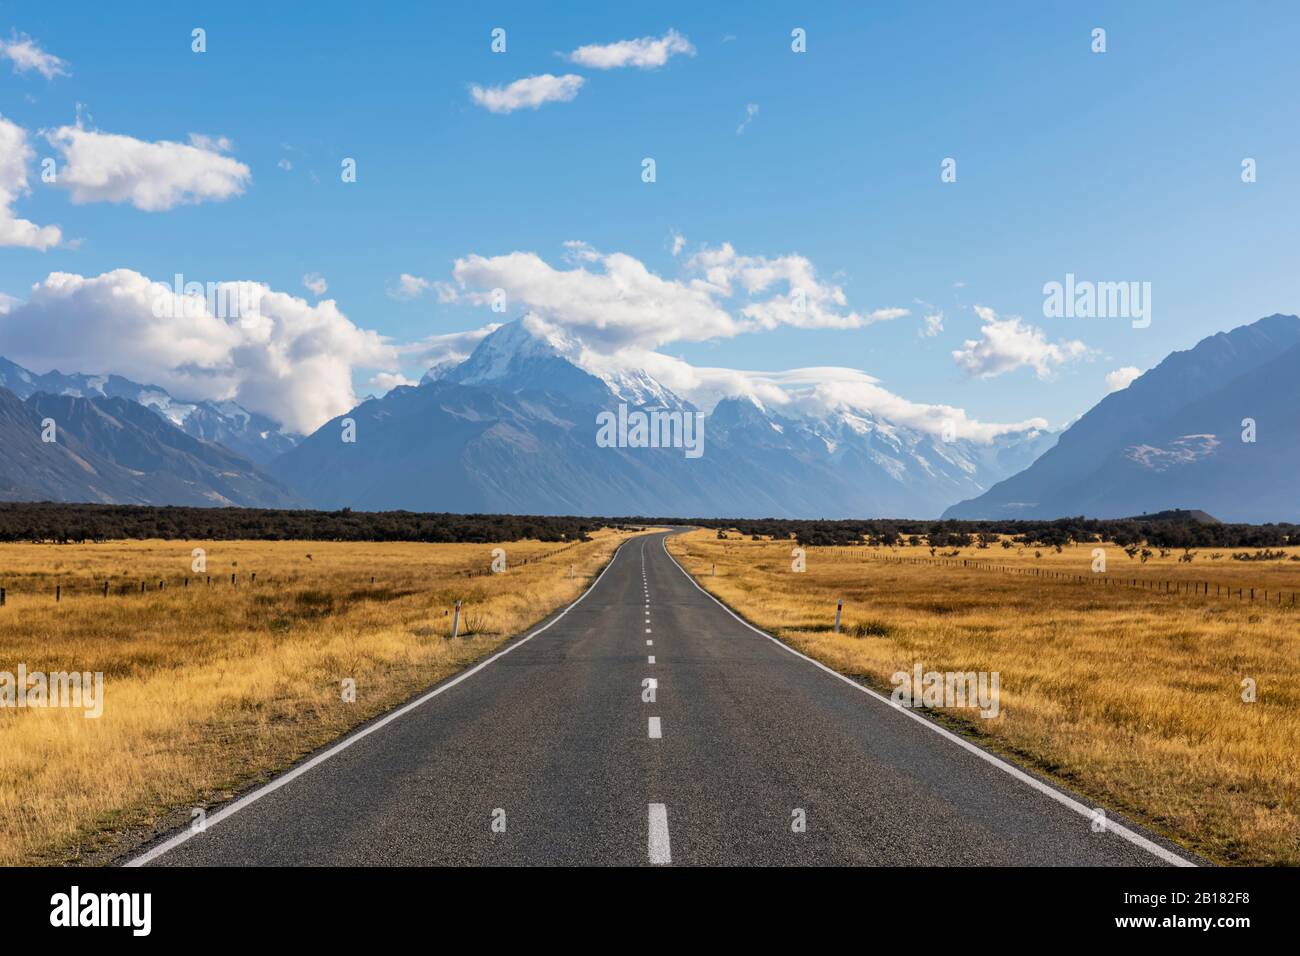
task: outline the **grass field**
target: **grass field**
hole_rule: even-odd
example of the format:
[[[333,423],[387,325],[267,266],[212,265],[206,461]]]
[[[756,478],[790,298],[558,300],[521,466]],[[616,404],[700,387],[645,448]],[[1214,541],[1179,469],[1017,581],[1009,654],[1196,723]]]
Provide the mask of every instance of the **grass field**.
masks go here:
[[[1300,865],[1300,607],[1276,606],[1275,591],[1300,590],[1300,560],[1246,562],[1231,559],[1232,551],[1198,551],[1189,563],[1180,551],[1130,559],[1115,545],[1105,546],[1110,587],[1091,572],[1093,545],[1044,548],[964,547],[943,566],[902,562],[900,558],[932,560],[929,547],[805,549],[806,572],[792,572],[794,541],[717,539],[714,531],[696,531],[670,540],[669,549],[705,588],[760,627],[801,651],[888,694],[892,675],[921,663],[925,671],[999,672],[1001,704],[998,717],[983,720],[975,709],[933,709],[930,715],[973,740],[1083,794],[1099,806],[1120,811],[1218,862]],[[1248,603],[1235,592],[1268,589],[1270,603]],[[1034,568],[1087,577],[1089,583],[1026,573]],[[1021,573],[960,566],[976,559],[1014,568]],[[845,601],[841,633],[832,633],[836,602]],[[1247,678],[1254,681],[1257,700],[1242,700]],[[1168,580],[1183,591],[1157,592],[1155,582]],[[1116,586],[1135,577],[1149,588]]]
[[[0,864],[96,862],[155,825],[189,822],[191,809],[221,801],[483,655],[578,596],[629,533],[606,530],[573,547],[527,540],[504,544],[507,572],[489,574],[493,545],[392,543],[138,541],[80,545],[0,545],[0,583],[8,592],[0,615],[0,671],[98,671],[104,673],[104,709],[98,720],[72,709],[0,708]],[[463,601],[459,639],[451,642],[451,606]],[[193,571],[193,549],[205,549],[206,574]],[[355,701],[344,700],[345,679],[355,681]]]

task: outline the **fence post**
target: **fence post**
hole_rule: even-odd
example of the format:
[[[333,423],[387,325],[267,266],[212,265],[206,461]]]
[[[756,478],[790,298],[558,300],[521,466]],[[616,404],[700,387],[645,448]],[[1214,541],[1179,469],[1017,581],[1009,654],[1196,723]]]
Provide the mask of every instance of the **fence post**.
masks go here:
[[[461,606],[461,601],[457,600],[454,605],[453,628],[452,639],[455,640],[458,635],[459,618]]]
[[[103,585],[103,597],[107,598],[109,594],[109,582],[106,580]]]
[[[838,634],[840,632],[841,616],[843,604],[843,600],[841,598],[837,603],[837,607],[834,628],[834,633]]]
[[[231,585],[233,589],[237,586],[236,573],[231,573]]]
[[[7,597],[5,588],[0,587],[0,607],[5,606]]]
[[[59,603],[61,599],[61,585],[56,585],[56,603]]]

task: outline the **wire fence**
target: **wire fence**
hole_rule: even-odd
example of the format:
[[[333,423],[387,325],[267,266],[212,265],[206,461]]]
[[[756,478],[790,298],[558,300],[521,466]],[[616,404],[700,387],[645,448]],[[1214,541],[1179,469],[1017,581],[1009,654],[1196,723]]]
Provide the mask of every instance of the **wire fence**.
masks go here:
[[[833,546],[816,549],[820,556],[830,555],[859,560],[873,560],[891,564],[962,568],[993,571],[1047,581],[1065,581],[1106,588],[1121,587],[1177,595],[1226,598],[1243,602],[1292,607],[1296,605],[1296,591],[1291,589],[1250,587],[1199,580],[1158,579],[1097,572],[1082,574],[1045,568],[1013,566],[978,559],[931,557],[909,557],[879,554],[867,548]]]

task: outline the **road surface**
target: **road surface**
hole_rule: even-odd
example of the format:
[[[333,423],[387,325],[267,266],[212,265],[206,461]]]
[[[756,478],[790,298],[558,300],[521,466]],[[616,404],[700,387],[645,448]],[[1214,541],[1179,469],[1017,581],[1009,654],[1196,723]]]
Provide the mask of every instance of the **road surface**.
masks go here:
[[[209,815],[207,828],[162,839],[130,861],[137,865],[873,865],[1168,865],[1192,858],[1115,817],[1095,818],[1086,802],[1039,782],[813,663],[747,626],[699,588],[667,554],[661,533],[627,541],[589,591],[549,625],[267,784]]]

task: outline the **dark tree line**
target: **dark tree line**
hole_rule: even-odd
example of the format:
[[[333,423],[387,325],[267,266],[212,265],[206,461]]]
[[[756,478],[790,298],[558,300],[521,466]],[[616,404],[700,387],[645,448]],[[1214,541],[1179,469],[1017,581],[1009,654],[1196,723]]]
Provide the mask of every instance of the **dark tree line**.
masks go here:
[[[924,543],[936,548],[990,546],[998,535],[1009,536],[1027,546],[1050,547],[1106,540],[1123,546],[1142,543],[1161,548],[1262,548],[1300,545],[1300,525],[1286,523],[1259,525],[1219,523],[1191,512],[1175,513],[1120,519],[1063,518],[1052,520],[921,520],[887,519],[816,521],[777,519],[738,520],[722,519],[691,519],[679,522],[737,532],[749,538],[756,535],[795,540],[804,546],[850,546],[867,544],[883,547]]]
[[[587,540],[591,532],[603,527],[643,527],[647,525],[688,525],[753,536],[792,540],[806,546],[870,545],[887,547],[924,542],[935,548],[989,546],[1002,534],[1028,546],[1047,547],[1102,541],[1167,548],[1271,548],[1300,544],[1300,524],[1222,524],[1196,512],[1172,512],[1126,519],[1063,518],[1049,521],[955,521],[892,519],[834,520],[684,518],[655,516],[591,517],[395,512],[374,512],[167,507],[49,503],[0,503],[0,541],[56,542],[60,543],[130,539],[404,541],[487,543],[531,538],[547,541]]]
[[[397,541],[486,543],[532,538],[547,541],[588,540],[590,533],[610,523],[600,519],[571,517],[395,512],[354,512],[349,509],[335,511],[168,507],[50,503],[0,504],[0,541],[76,543],[123,539]]]

